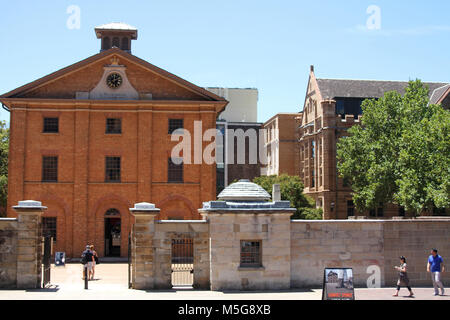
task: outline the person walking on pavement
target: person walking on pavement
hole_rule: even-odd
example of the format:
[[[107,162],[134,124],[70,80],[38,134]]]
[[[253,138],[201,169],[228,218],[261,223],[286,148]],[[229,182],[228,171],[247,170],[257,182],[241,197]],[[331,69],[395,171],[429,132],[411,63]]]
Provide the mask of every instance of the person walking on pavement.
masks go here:
[[[436,249],[432,249],[431,254],[428,259],[427,268],[427,272],[430,272],[431,274],[432,281],[435,292],[434,294],[435,296],[439,295],[439,287],[441,290],[441,295],[444,295],[445,292],[443,284],[441,280],[441,273],[444,273],[445,269],[443,258],[439,255],[438,254],[438,250]]]
[[[413,297],[414,295],[411,288],[409,284],[409,280],[407,272],[407,268],[406,259],[403,255],[400,258],[400,266],[396,266],[394,267],[398,272],[399,270],[399,277],[397,283],[397,288],[395,294],[392,296],[397,297],[401,286],[408,287],[406,288],[410,291],[409,297]]]
[[[90,245],[90,251],[92,252],[94,259],[92,269],[92,273],[91,280],[94,280],[95,272],[95,268],[98,263],[98,255],[94,248],[94,245]]]
[[[93,253],[90,249],[90,245],[87,245],[85,251],[83,251],[82,256],[82,262],[84,259],[85,263],[83,268],[83,280],[86,275],[88,279],[89,280],[92,273],[93,263],[95,261]]]

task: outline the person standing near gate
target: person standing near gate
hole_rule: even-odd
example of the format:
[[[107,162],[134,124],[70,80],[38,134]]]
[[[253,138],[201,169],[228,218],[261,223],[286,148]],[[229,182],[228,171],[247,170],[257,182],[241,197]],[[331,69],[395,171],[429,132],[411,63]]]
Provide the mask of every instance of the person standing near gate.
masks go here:
[[[435,296],[439,295],[439,287],[441,290],[441,295],[444,295],[445,292],[443,284],[441,280],[441,273],[445,272],[445,267],[443,262],[443,258],[439,255],[437,249],[432,249],[431,254],[428,259],[427,268],[427,272],[430,272],[435,292],[434,294]]]
[[[90,245],[87,245],[85,251],[83,251],[82,256],[83,272],[83,280],[85,276],[86,278],[87,276],[88,280],[89,280],[92,273],[93,264],[95,261],[93,253],[90,249]]]

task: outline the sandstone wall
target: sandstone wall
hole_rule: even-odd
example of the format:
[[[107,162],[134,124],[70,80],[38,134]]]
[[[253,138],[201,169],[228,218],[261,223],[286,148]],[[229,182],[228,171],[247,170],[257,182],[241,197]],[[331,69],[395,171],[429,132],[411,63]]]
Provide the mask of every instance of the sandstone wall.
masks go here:
[[[414,220],[384,221],[384,240],[385,244],[384,249],[386,277],[386,286],[390,286],[394,285],[397,279],[397,275],[393,270],[393,265],[398,265],[399,261],[398,257],[402,255],[407,258],[408,269],[410,281],[412,286],[432,286],[431,275],[426,272],[427,259],[432,248],[438,249],[438,253],[443,257],[447,271],[441,275],[445,286],[450,286],[450,219],[416,219]]]
[[[392,266],[399,264],[399,256],[403,255],[407,258],[409,277],[412,286],[431,286],[430,276],[426,271],[427,258],[431,248],[437,248],[445,261],[449,259],[450,253],[450,220],[428,220],[416,219],[412,220],[364,220],[314,221],[295,220],[291,222],[291,287],[322,287],[323,271],[325,267],[353,267],[355,287],[367,287],[367,282],[377,269],[380,273],[380,286],[395,287],[397,279],[397,273]],[[444,284],[448,286],[450,282],[449,273],[443,273]]]
[[[230,213],[218,214],[210,212],[208,218],[210,225],[211,269],[211,290],[270,290],[289,289],[290,285],[290,231],[290,213],[272,214]],[[240,240],[262,240],[262,268],[248,268],[240,266]]]
[[[0,289],[11,289],[16,287],[17,275],[17,219],[1,218],[0,221]]]

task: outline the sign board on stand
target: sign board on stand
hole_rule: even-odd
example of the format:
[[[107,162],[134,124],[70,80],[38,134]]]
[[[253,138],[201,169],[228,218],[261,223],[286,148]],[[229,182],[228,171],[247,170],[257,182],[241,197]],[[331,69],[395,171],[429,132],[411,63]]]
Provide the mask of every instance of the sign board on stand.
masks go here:
[[[322,300],[354,300],[353,273],[352,268],[324,268],[323,288],[322,295]]]

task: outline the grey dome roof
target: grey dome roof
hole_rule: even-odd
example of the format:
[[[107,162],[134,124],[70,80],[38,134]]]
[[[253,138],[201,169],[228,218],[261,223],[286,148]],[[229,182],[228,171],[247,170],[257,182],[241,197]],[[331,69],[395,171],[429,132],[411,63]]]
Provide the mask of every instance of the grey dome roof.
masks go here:
[[[230,185],[223,190],[218,196],[218,200],[233,201],[258,201],[262,202],[266,200],[270,200],[271,198],[270,194],[266,190],[260,186],[245,179],[242,179],[237,182]]]

